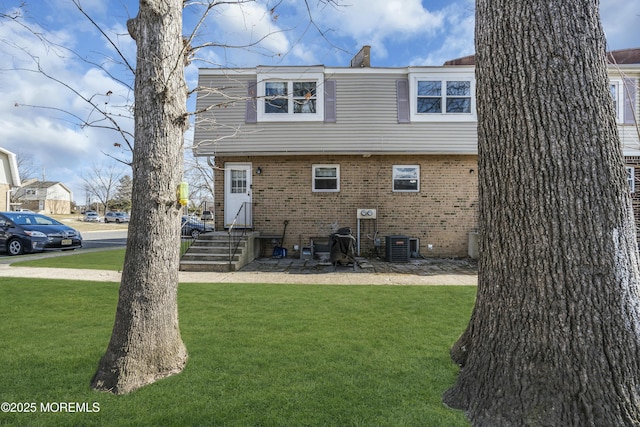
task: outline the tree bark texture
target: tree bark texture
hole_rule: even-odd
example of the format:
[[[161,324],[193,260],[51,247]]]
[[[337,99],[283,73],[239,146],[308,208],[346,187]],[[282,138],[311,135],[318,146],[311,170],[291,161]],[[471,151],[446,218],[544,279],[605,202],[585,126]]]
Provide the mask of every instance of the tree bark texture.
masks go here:
[[[606,71],[605,46],[596,0],[556,0],[544,1],[478,0],[476,4],[476,64],[479,153],[480,253],[477,301],[468,328],[452,349],[452,359],[462,367],[455,386],[443,395],[446,405],[464,410],[475,426],[640,426],[640,311],[639,272],[635,227]]]
[[[176,191],[183,174],[183,146],[186,127],[186,102],[187,90],[184,75],[184,62],[182,32],[182,0],[141,0],[138,16],[128,22],[129,32],[137,43],[137,57],[135,87],[135,140],[133,156],[132,211],[124,266],[115,321],[110,342],[92,381],[92,388],[119,394],[124,394],[164,377],[181,372],[187,360],[187,353],[179,332],[177,300],[180,236],[180,208],[177,202]]]

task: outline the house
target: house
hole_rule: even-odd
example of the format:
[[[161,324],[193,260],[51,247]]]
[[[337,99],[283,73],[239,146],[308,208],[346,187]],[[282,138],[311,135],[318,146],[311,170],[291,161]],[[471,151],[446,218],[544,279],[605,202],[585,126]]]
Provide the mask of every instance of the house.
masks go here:
[[[32,180],[16,190],[14,198],[20,204],[20,208],[28,209],[46,214],[70,214],[73,200],[73,196],[72,191],[61,182],[45,181]]]
[[[616,108],[619,134],[624,154],[635,218],[638,239],[640,243],[640,188],[636,184],[640,178],[640,52],[640,48],[611,51],[608,56],[610,65],[609,70],[611,92],[614,99],[614,104]]]
[[[287,220],[285,246],[302,248],[342,227],[351,227],[358,240],[358,253],[385,255],[384,246],[396,236],[409,237],[411,252],[425,256],[468,256],[477,226],[477,143],[474,65],[473,56],[439,66],[388,68],[370,67],[369,48],[365,46],[348,67],[306,66],[262,66],[238,69],[200,69],[199,91],[194,146],[194,155],[208,157],[215,165],[215,206],[216,228],[245,227],[269,235],[281,233]],[[637,119],[639,65],[618,63],[610,68],[612,94],[616,103],[620,133],[629,162],[637,158],[640,167],[640,147],[637,129],[632,122]],[[630,173],[635,174],[635,163],[630,163]]]
[[[636,189],[636,184],[640,176],[640,116],[638,112],[640,105],[639,87],[640,77],[640,48],[625,49],[607,52],[607,58],[609,63],[608,72],[610,80],[610,89],[617,115],[618,131],[622,146],[634,211],[639,243],[640,241],[640,188]],[[475,65],[474,55],[448,61],[444,65]]]
[[[21,185],[17,163],[16,156],[15,154],[0,147],[0,211],[6,211],[10,210],[10,204],[12,192]]]

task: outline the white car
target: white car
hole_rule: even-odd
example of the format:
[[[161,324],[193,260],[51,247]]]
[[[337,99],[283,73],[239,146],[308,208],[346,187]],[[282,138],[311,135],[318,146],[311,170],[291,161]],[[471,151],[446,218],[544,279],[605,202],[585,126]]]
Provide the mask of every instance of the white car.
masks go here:
[[[91,211],[89,211],[85,213],[84,217],[84,221],[87,222],[100,222],[101,219],[97,212]]]
[[[104,216],[104,221],[105,223],[112,222],[120,223],[129,222],[130,218],[128,214],[121,212],[109,212]]]

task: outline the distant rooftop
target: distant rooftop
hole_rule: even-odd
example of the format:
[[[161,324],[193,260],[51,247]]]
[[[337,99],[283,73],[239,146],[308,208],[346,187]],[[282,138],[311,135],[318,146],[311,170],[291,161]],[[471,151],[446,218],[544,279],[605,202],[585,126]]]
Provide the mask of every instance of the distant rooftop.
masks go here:
[[[607,52],[607,56],[609,63],[622,65],[623,64],[640,64],[640,48],[630,48],[628,49],[616,50]],[[475,65],[475,55],[471,55],[454,59],[445,62],[444,65]]]

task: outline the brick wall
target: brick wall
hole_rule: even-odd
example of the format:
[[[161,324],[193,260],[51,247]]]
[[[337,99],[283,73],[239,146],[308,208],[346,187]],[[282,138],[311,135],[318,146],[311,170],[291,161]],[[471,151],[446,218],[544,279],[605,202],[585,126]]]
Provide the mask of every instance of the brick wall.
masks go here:
[[[351,227],[353,234],[357,234],[356,208],[374,208],[378,210],[378,220],[361,220],[361,254],[366,255],[375,253],[373,239],[376,229],[383,246],[386,235],[405,235],[420,240],[420,253],[424,256],[466,256],[468,248],[468,232],[476,230],[478,201],[477,182],[477,156],[399,156],[357,156],[216,157],[216,165],[223,168],[225,162],[251,162],[253,167],[253,228],[265,234],[282,234],[284,220],[289,220],[284,245],[294,257],[293,245],[307,245],[311,237],[328,235],[341,227]],[[313,164],[340,164],[340,193],[312,193],[312,168]],[[392,165],[420,165],[420,191],[416,193],[392,192]],[[216,229],[223,229],[224,172],[216,169],[215,188],[219,189],[215,199]],[[254,172],[259,166],[262,171],[260,176]],[[379,253],[384,257],[384,248],[380,247]],[[427,250],[429,244],[433,249]]]

